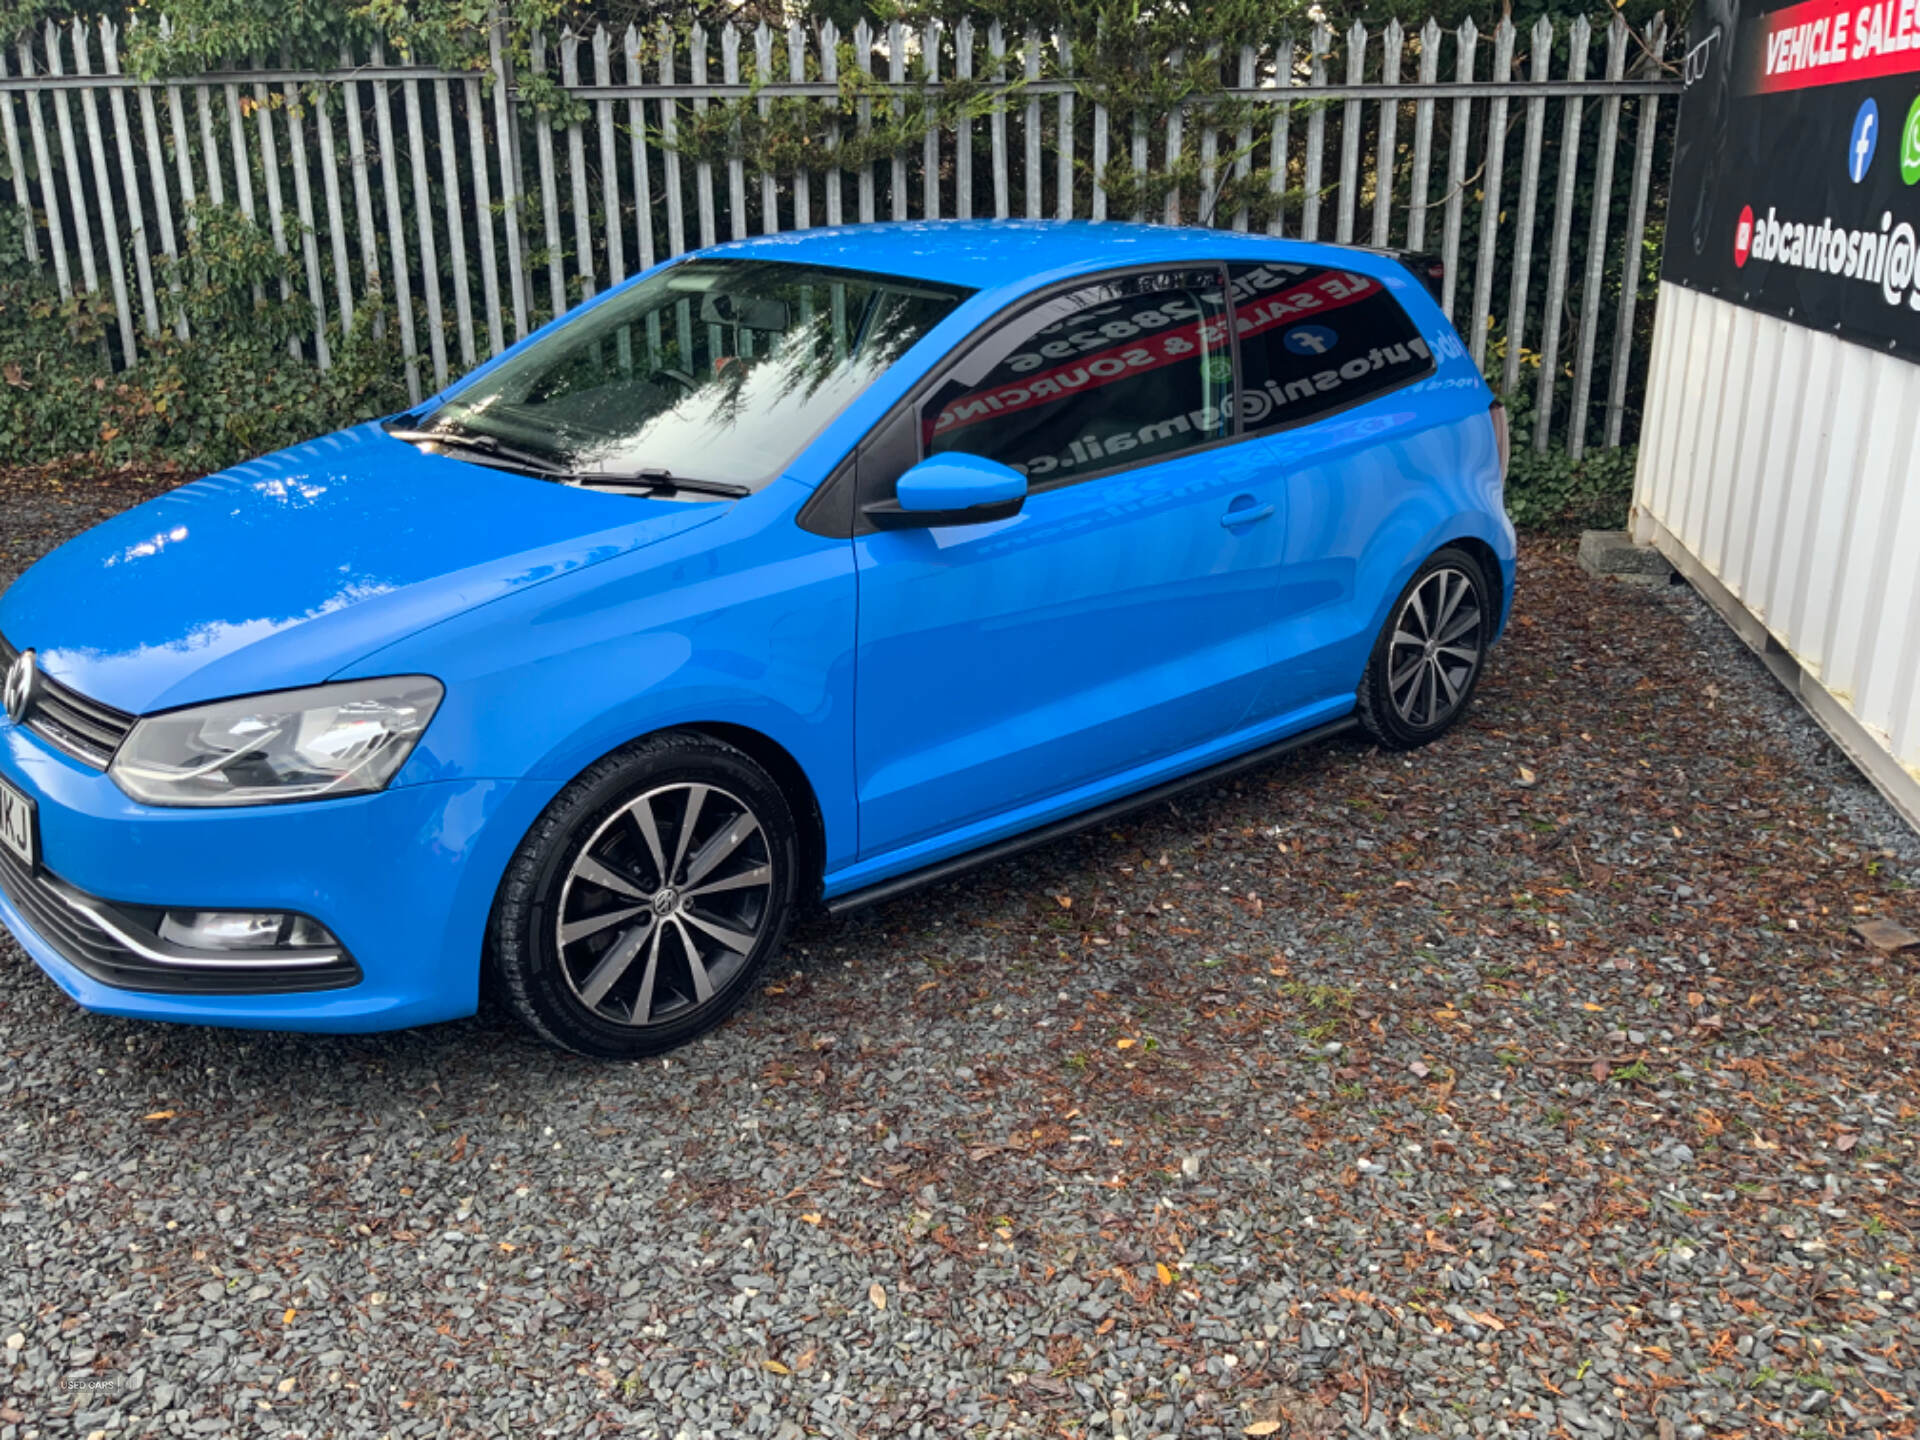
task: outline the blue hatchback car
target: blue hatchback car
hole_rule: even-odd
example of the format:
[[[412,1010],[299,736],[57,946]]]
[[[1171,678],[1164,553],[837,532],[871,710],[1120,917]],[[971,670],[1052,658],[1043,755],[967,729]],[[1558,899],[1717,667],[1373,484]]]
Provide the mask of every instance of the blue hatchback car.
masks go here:
[[[42,559],[0,599],[0,920],[83,1007],[121,1015],[265,1028],[361,1032],[471,1014],[489,968],[514,1012],[548,1041],[595,1056],[643,1056],[712,1027],[749,992],[797,909],[851,907],[1354,724],[1394,748],[1429,742],[1459,719],[1511,603],[1515,546],[1503,508],[1504,416],[1423,283],[1392,255],[1216,231],[1075,223],[929,222],[770,235],[689,254],[601,295],[412,410],[198,480],[111,520]]]

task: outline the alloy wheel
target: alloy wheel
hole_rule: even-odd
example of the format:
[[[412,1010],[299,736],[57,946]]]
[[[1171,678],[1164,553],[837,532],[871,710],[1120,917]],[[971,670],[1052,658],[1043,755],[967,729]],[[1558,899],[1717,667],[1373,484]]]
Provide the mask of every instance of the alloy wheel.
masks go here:
[[[647,790],[604,820],[574,857],[561,890],[554,924],[562,972],[577,998],[600,1018],[625,1026],[646,1027],[677,1022],[726,991],[745,966],[772,918],[775,868],[762,823],[741,799],[714,785],[685,781]]]
[[[1387,690],[1395,711],[1403,723],[1420,731],[1444,724],[1465,701],[1484,650],[1484,615],[1475,581],[1460,569],[1444,566],[1427,574],[1408,596],[1395,623],[1388,651]]]

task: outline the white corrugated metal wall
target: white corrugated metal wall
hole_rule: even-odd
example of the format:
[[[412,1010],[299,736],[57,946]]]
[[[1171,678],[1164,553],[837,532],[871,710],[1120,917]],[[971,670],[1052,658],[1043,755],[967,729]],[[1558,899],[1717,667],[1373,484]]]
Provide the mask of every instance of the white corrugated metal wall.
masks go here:
[[[1661,284],[1633,511],[1635,537],[1655,544],[1712,599],[1906,815],[1920,827],[1920,365],[1675,285]]]

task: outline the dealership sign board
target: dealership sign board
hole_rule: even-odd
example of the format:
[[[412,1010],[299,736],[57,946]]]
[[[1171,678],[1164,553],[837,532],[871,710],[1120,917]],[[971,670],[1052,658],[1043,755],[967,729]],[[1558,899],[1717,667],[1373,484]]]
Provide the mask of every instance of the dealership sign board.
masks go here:
[[[1810,0],[1768,5],[1761,0],[1700,0],[1692,15],[1663,267],[1664,279],[1911,359],[1920,359],[1920,0]]]

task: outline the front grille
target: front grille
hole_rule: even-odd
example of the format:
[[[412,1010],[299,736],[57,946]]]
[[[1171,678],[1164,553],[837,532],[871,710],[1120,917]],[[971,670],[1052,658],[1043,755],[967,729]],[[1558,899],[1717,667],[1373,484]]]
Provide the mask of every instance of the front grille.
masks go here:
[[[270,959],[257,956],[221,958],[217,952],[195,951],[159,939],[155,932],[161,913],[158,909],[110,905],[87,895],[42,869],[31,871],[11,852],[0,846],[0,888],[36,933],[68,961],[97,982],[122,989],[169,994],[228,994],[299,993],[347,987],[359,983],[363,972],[343,949],[328,949],[305,957],[297,950],[278,952]]]
[[[137,718],[84,696],[39,671],[28,709],[21,722],[23,726],[66,754],[96,769],[105,770]],[[0,636],[0,675],[11,665],[19,652],[4,636]]]

